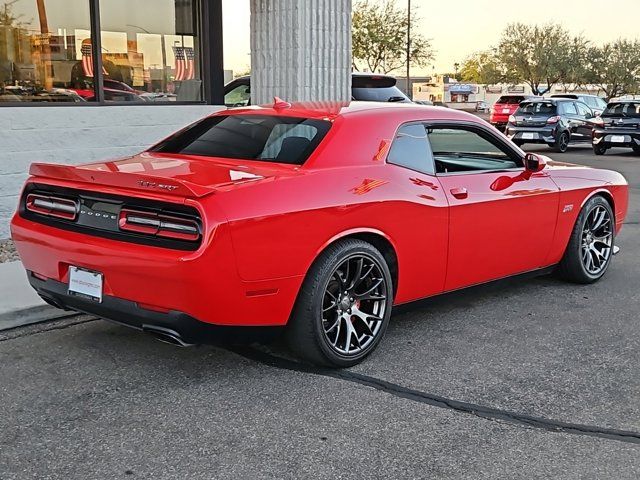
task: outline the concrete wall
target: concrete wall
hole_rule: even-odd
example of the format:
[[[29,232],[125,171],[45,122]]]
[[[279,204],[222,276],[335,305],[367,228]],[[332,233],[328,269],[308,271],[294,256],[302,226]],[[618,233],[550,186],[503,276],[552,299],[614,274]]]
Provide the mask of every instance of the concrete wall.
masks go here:
[[[252,102],[256,104],[271,104],[275,95],[289,101],[349,101],[351,97],[351,22],[352,0],[251,0],[251,30]]]
[[[141,151],[176,130],[222,107],[201,105],[187,106],[168,105],[164,106],[149,106],[62,107],[0,107],[0,239],[7,238],[9,234],[8,222],[16,207],[20,189],[27,176],[29,165],[34,162],[77,164],[129,155]]]

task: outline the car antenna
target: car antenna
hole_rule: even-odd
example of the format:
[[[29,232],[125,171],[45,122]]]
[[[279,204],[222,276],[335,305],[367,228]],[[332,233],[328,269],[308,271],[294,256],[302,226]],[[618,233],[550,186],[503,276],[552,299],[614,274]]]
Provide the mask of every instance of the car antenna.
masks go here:
[[[291,103],[288,102],[276,96],[275,95],[274,100],[273,108],[277,110],[286,109],[292,107]]]

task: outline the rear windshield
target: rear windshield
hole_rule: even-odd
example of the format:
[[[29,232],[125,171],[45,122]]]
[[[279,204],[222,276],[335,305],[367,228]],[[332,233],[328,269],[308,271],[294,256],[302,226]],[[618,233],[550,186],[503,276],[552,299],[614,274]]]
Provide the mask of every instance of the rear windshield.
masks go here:
[[[231,115],[207,117],[150,149],[155,152],[262,161],[301,165],[305,162],[327,133],[331,125],[329,121],[312,119],[263,115]]]
[[[601,116],[614,117],[640,117],[640,102],[627,102],[623,103],[617,103],[609,104]]]
[[[521,114],[536,115],[552,115],[556,113],[556,106],[549,102],[537,102],[533,103],[525,103],[520,106],[517,113]]]
[[[502,96],[495,102],[498,104],[518,104],[526,99],[524,96]]]
[[[391,87],[389,88],[352,88],[352,96],[354,100],[364,101],[387,102],[409,102],[409,99],[396,87]]]

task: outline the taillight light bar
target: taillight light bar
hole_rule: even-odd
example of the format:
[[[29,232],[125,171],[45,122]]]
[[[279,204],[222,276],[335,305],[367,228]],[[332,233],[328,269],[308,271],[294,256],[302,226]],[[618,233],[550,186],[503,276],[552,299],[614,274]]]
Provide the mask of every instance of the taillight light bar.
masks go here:
[[[120,230],[180,240],[195,241],[200,240],[200,229],[197,221],[190,219],[164,214],[160,214],[149,212],[144,212],[127,209],[122,209],[119,216],[119,226]]]
[[[42,215],[60,218],[73,221],[77,218],[79,207],[78,202],[73,200],[52,196],[37,194],[28,194],[26,200],[26,209],[31,212],[37,213]]]

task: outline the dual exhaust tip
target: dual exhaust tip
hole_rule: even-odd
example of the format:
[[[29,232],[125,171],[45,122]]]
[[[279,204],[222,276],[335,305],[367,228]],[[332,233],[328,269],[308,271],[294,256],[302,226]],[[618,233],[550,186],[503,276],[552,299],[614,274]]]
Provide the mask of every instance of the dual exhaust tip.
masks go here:
[[[179,333],[173,330],[167,328],[151,325],[143,325],[142,328],[143,332],[147,333],[152,336],[157,340],[168,344],[180,347],[190,347],[195,345],[184,341]]]

